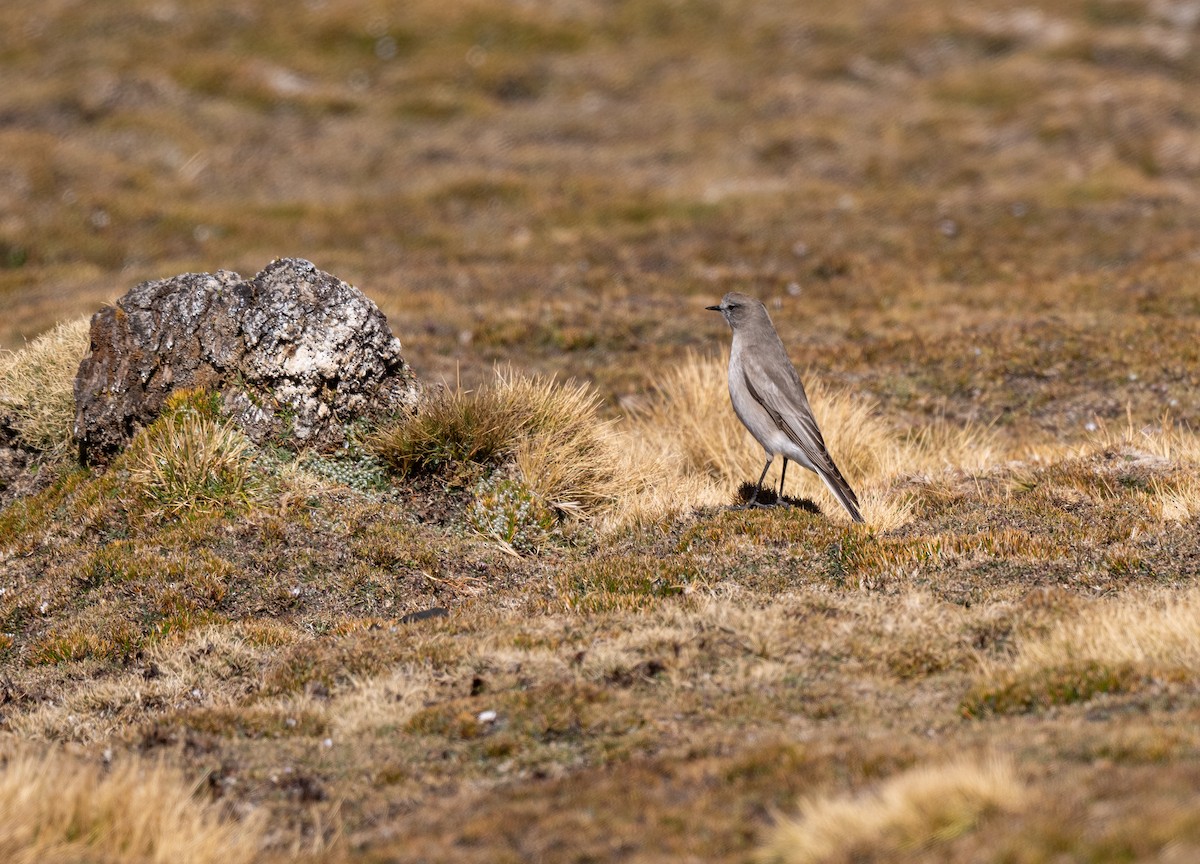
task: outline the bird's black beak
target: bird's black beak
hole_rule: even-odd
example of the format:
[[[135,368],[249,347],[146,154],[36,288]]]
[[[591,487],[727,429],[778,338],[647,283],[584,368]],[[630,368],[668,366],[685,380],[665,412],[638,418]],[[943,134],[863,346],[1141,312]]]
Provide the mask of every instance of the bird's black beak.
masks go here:
[[[705,307],[707,311],[718,311],[718,312],[722,311],[720,305],[711,306]]]

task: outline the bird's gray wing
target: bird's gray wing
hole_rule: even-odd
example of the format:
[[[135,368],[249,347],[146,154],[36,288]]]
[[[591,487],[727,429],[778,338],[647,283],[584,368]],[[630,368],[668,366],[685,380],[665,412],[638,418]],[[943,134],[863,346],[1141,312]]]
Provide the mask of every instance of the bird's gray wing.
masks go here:
[[[855,507],[846,506],[853,516],[857,512],[857,497],[832,459],[813,415],[799,378],[781,346],[778,351],[747,352],[743,357],[743,372],[748,392],[767,412],[777,425],[804,454],[845,504],[847,498]]]

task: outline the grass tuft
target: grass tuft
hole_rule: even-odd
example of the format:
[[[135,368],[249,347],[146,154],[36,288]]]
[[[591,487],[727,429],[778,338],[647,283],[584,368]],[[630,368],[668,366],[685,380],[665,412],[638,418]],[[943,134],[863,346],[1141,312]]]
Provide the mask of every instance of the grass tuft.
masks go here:
[[[65,861],[187,861],[193,864],[238,864],[255,860],[261,846],[262,820],[252,817],[236,824],[223,817],[218,805],[198,799],[198,785],[162,763],[126,758],[106,770],[53,751],[42,753],[19,751],[0,767],[0,858],[8,862]]]
[[[1194,678],[1193,670],[1200,667],[1200,591],[1190,590],[1181,595],[1145,595],[1095,602],[1086,613],[1062,621],[1048,633],[1022,643],[1010,663],[987,663],[962,706],[965,714],[1025,712],[1052,705],[1083,701],[1099,693],[1131,691],[1143,680],[1178,677]]]
[[[129,487],[145,504],[144,515],[152,521],[165,517],[242,508],[248,502],[256,482],[251,466],[255,446],[235,425],[218,417],[209,395],[193,391],[180,391],[169,398],[160,417],[137,437],[124,455],[122,467],[128,470]]]
[[[612,438],[612,424],[599,418],[600,398],[589,386],[570,383],[559,387],[547,382],[510,375],[500,380],[515,396],[531,405],[534,422],[532,432],[518,441],[513,455],[516,466],[530,488],[552,507],[561,512],[576,514],[593,512],[612,502],[621,492],[623,484],[619,469],[619,460]]]
[[[458,389],[443,391],[427,399],[416,412],[375,433],[368,446],[401,477],[477,466],[487,468],[514,466],[522,486],[540,507],[551,509],[561,516],[588,516],[614,501],[622,491],[621,458],[613,442],[611,424],[599,418],[599,397],[587,386],[501,372],[493,383],[473,391]],[[496,483],[483,488],[488,495],[495,491]]]
[[[1195,520],[1200,514],[1200,483],[1193,478],[1189,478],[1170,489],[1159,483],[1152,484],[1152,498],[1156,503],[1157,514],[1163,521],[1184,522]]]
[[[801,803],[798,817],[779,822],[758,859],[769,864],[816,864],[823,861],[879,856],[880,861],[903,850],[920,848],[952,839],[971,830],[981,819],[994,812],[1019,810],[1025,803],[1026,791],[1008,764],[994,760],[982,764],[964,759],[949,764],[915,768],[890,779],[874,790],[851,796],[812,798]]]
[[[81,361],[88,349],[89,318],[83,317],[59,325],[31,342],[24,349],[14,352],[0,351],[0,423],[7,416],[23,446],[42,453],[54,460],[60,459],[72,450],[75,410],[73,384]]]
[[[511,458],[517,438],[535,429],[536,418],[532,406],[521,399],[523,393],[505,384],[512,381],[501,376],[495,384],[474,390],[445,389],[426,396],[414,414],[403,417],[377,432],[369,441],[369,446],[393,470],[402,477],[440,472],[453,465],[464,463],[496,467]]]

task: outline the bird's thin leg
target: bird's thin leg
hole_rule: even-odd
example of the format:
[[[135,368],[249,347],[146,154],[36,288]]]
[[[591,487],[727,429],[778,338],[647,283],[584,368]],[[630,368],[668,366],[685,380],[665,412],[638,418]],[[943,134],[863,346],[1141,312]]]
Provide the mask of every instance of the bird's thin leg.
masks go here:
[[[744,506],[748,507],[758,506],[757,501],[758,495],[761,490],[763,480],[773,461],[773,456],[769,455],[763,470],[756,484],[754,493],[750,501]]]
[[[788,464],[788,458],[783,456],[783,462],[777,503],[784,504],[784,482],[786,475],[786,471]]]

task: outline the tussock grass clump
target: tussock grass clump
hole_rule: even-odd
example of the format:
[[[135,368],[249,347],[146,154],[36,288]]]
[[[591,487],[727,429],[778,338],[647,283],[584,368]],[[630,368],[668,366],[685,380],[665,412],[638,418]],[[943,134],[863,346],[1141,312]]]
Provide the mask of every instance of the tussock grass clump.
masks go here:
[[[235,864],[253,861],[261,848],[262,820],[251,818],[237,824],[222,817],[217,805],[197,798],[198,785],[160,762],[124,758],[107,771],[56,752],[19,751],[0,766],[0,859],[17,864],[50,861],[124,861]]]
[[[599,397],[587,386],[501,372],[493,384],[471,391],[452,389],[430,396],[415,413],[377,432],[368,445],[400,476],[443,472],[456,465],[474,465],[495,468],[513,464],[523,484],[545,505],[565,515],[584,515],[616,499],[622,488],[617,450],[613,444],[611,424],[599,418]]]
[[[979,821],[991,813],[1021,810],[1028,795],[1009,764],[996,760],[981,763],[964,759],[942,765],[917,767],[892,778],[874,790],[851,796],[814,798],[801,802],[799,816],[779,822],[758,858],[770,864],[810,864],[871,854],[884,855],[950,840],[971,830]]]
[[[144,502],[144,515],[151,520],[190,513],[209,512],[241,507],[248,503],[255,484],[252,462],[255,446],[234,424],[219,417],[213,396],[195,391],[180,391],[169,398],[160,417],[137,437],[123,456],[119,466],[128,471],[128,484],[135,496]]]
[[[656,380],[657,398],[633,412],[633,426],[645,439],[657,439],[683,458],[682,470],[703,471],[712,479],[724,482],[738,481],[762,466],[759,447],[733,414],[728,395],[725,360],[689,354],[685,361],[664,371]]]
[[[1099,693],[1128,691],[1150,677],[1193,679],[1200,664],[1200,591],[1192,590],[1182,594],[1155,594],[1097,601],[1083,613],[1062,621],[1046,634],[1023,642],[1010,663],[987,663],[963,706],[967,714],[1023,712],[1049,706],[1085,700]]]
[[[57,326],[33,341],[24,349],[14,352],[0,352],[0,418],[8,416],[22,445],[58,460],[72,449],[75,411],[73,385],[81,361],[88,349],[89,318],[83,317]]]
[[[523,437],[516,443],[514,460],[519,472],[532,489],[558,510],[569,512],[585,512],[596,509],[614,500],[623,489],[618,457],[613,443],[612,424],[599,418],[600,398],[589,386],[569,384],[559,387],[534,379],[512,378],[508,388],[534,408],[532,434]]]
[[[425,398],[414,415],[404,417],[380,431],[371,439],[370,446],[397,474],[404,477],[438,472],[454,463],[499,464],[511,453],[515,439],[529,428],[532,419],[526,406],[518,404],[501,379],[498,385],[475,390],[447,389]]]

